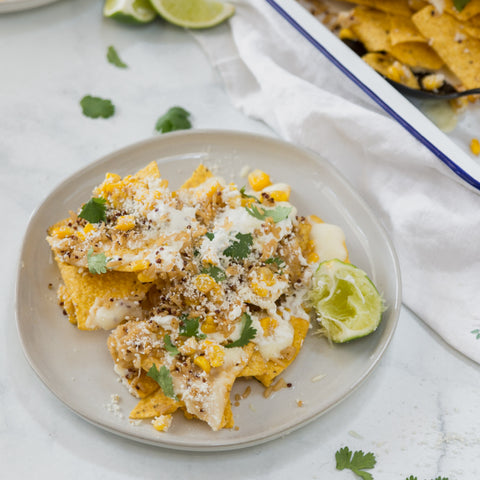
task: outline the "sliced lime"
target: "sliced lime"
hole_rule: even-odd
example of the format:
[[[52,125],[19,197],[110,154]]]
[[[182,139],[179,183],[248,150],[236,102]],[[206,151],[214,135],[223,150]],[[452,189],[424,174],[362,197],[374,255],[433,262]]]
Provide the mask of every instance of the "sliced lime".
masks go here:
[[[149,0],[106,0],[104,6],[103,13],[105,17],[128,23],[138,24],[139,23],[147,23],[152,21],[156,18],[157,12],[153,9]]]
[[[152,5],[161,16],[166,20],[171,23],[182,27],[195,29],[208,28],[217,25],[233,15],[235,9],[233,5],[214,0],[150,0]]]
[[[310,299],[317,314],[317,318],[326,336],[336,343],[343,343],[354,339],[363,337],[373,332],[380,324],[383,308],[383,301],[375,286],[364,271],[354,265],[334,259],[320,264],[313,277]]]

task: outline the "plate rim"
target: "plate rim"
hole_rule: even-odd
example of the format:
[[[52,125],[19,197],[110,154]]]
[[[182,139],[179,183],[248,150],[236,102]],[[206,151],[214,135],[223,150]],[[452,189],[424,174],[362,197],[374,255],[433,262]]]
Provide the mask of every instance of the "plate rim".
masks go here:
[[[193,129],[186,131],[177,131],[141,140],[118,149],[96,159],[59,181],[38,204],[31,214],[25,229],[18,260],[14,297],[15,323],[24,355],[32,369],[43,384],[59,401],[71,411],[91,424],[124,438],[159,447],[177,450],[205,452],[234,450],[261,444],[284,436],[310,423],[329,411],[342,402],[361,386],[376,368],[390,344],[398,324],[402,295],[402,288],[399,262],[393,243],[384,227],[377,219],[367,204],[336,167],[312,150],[278,138],[260,134],[242,131],[213,129]],[[342,396],[331,401],[325,408],[294,424],[276,432],[264,435],[259,435],[254,438],[223,443],[214,441],[207,444],[188,443],[164,440],[151,440],[133,432],[127,432],[97,421],[70,405],[67,399],[49,382],[35,362],[27,348],[19,311],[20,281],[22,276],[24,252],[26,248],[30,231],[38,213],[47,202],[73,178],[84,175],[114,158],[136,150],[145,146],[164,142],[174,137],[196,137],[194,136],[225,137],[231,136],[240,139],[260,140],[278,146],[287,146],[302,153],[318,163],[325,163],[347,188],[382,235],[382,239],[392,260],[394,285],[394,303],[389,305],[391,312],[389,333],[367,368]]]
[[[0,13],[11,13],[26,10],[32,9],[47,5],[53,3],[60,1],[58,0],[4,0],[2,1],[0,0]]]
[[[354,54],[339,40],[298,3],[294,0],[264,0],[300,34],[320,52],[337,68],[405,129],[428,149],[455,174],[476,191],[480,191],[480,165],[475,162],[429,120],[425,117],[402,95],[370,68],[371,72],[366,69],[367,65]],[[330,41],[335,44],[335,49],[341,52],[342,60],[336,55],[316,37],[324,35],[322,28],[332,37]],[[432,126],[437,130],[436,134],[442,139],[443,147],[449,149],[450,153],[446,153],[429,138],[427,134]],[[418,118],[413,122],[397,110],[404,109],[410,110],[415,108],[423,118]],[[343,59],[350,57],[349,61],[360,62],[356,66],[360,73],[354,73]],[[385,101],[379,90],[387,90],[390,98],[396,105],[396,109]],[[303,25],[299,22],[310,23],[313,18],[318,25],[314,25],[316,32],[311,32],[312,28]],[[465,165],[461,166],[452,158],[455,153],[456,158],[460,158]],[[417,123],[417,127],[412,123]]]

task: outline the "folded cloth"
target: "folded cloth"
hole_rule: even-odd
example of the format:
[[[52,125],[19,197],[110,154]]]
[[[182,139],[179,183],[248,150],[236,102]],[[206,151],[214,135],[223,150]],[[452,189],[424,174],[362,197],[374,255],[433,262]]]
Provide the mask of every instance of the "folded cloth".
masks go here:
[[[450,170],[426,148],[384,112],[281,17],[267,2],[256,0],[236,0],[236,13],[227,24],[194,35],[222,77],[233,104],[247,115],[264,121],[282,138],[312,149],[337,167],[363,197],[382,222],[393,240],[401,265],[404,304],[413,311],[447,342],[465,355],[480,363],[480,340],[477,336],[480,326],[480,195],[452,174]]]

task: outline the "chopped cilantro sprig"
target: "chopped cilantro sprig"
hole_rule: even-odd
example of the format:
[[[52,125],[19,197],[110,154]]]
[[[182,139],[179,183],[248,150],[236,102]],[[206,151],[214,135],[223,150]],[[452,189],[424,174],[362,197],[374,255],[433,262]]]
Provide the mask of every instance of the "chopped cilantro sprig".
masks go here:
[[[253,237],[251,233],[241,234],[243,233],[237,233],[235,236],[236,240],[231,243],[223,252],[224,255],[233,259],[234,260],[239,260],[244,259],[250,254],[251,248],[253,244]]]
[[[280,205],[276,207],[271,209],[267,209],[262,207],[258,208],[255,204],[250,207],[245,207],[248,213],[252,216],[260,220],[264,220],[268,217],[272,218],[273,222],[277,223],[288,218],[292,210],[292,207],[284,206]]]
[[[165,334],[164,337],[164,341],[165,349],[173,356],[175,356],[179,354],[180,353],[176,346],[172,343],[171,339],[169,334]]]
[[[107,263],[111,260],[106,257],[105,253],[94,254],[91,246],[87,253],[87,262],[88,268],[90,273],[95,274],[102,274],[107,272]]]
[[[96,119],[100,117],[104,118],[108,118],[114,115],[115,111],[115,107],[111,100],[98,97],[95,97],[90,95],[86,95],[81,99],[80,104],[81,105],[83,114],[88,117]]]
[[[373,477],[371,473],[365,471],[365,469],[371,469],[375,466],[376,462],[374,454],[370,452],[365,454],[363,451],[355,451],[352,456],[352,453],[347,446],[337,451],[335,455],[336,461],[336,468],[339,470],[349,469],[364,480],[373,480]]]
[[[244,312],[241,317],[243,322],[242,331],[240,337],[235,341],[229,344],[225,344],[225,348],[230,348],[241,347],[247,345],[251,339],[252,339],[256,336],[257,330],[252,327],[252,319],[248,313]]]
[[[92,197],[88,202],[83,205],[79,214],[79,217],[84,219],[91,223],[97,223],[106,221],[106,200],[102,197]]]
[[[108,62],[119,68],[128,68],[127,64],[124,63],[120,58],[114,46],[109,46],[107,52],[107,58]]]
[[[206,267],[202,267],[200,270],[200,273],[210,275],[218,284],[226,279],[226,275],[224,270],[214,265],[210,265]]]
[[[189,119],[191,113],[181,107],[177,106],[171,108],[163,115],[158,119],[155,127],[158,132],[165,133],[173,131],[178,130],[190,129],[192,125]]]
[[[169,370],[163,365],[159,371],[154,363],[147,373],[147,376],[151,378],[156,381],[166,396],[175,400],[179,400],[174,391],[172,378]]]
[[[198,339],[205,339],[206,335],[199,332],[199,317],[189,318],[185,314],[180,317],[180,321],[179,334],[186,337],[194,337]]]

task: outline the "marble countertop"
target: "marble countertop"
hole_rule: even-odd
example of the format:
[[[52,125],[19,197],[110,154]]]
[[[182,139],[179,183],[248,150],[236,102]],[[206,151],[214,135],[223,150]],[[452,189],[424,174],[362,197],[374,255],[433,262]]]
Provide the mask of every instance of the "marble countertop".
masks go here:
[[[15,279],[20,246],[30,215],[52,188],[75,171],[102,156],[121,147],[157,134],[153,128],[159,115],[174,105],[183,105],[192,113],[193,127],[230,129],[274,135],[266,126],[242,115],[230,102],[219,78],[189,32],[158,22],[137,28],[102,19],[100,0],[64,0],[44,7],[0,16],[0,192],[3,209],[1,301],[0,452],[3,478],[94,478],[111,479],[126,478],[165,479],[169,478],[224,479],[250,478],[282,480],[291,478],[341,480],[358,478],[351,471],[335,469],[335,452],[343,446],[376,454],[377,464],[371,473],[376,480],[403,480],[412,474],[422,480],[445,477],[451,480],[479,479],[480,417],[476,412],[480,403],[479,366],[455,352],[406,308],[402,308],[397,330],[387,351],[374,373],[348,398],[314,422],[282,438],[258,446],[230,452],[204,453],[178,452],[140,444],[103,431],[73,414],[39,380],[24,356],[15,325],[14,304]],[[81,115],[79,101],[86,93],[112,99],[116,106],[116,114],[108,120],[93,120]],[[105,61],[107,46],[114,45],[129,68],[121,71]]]

